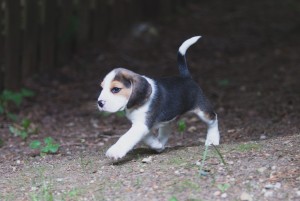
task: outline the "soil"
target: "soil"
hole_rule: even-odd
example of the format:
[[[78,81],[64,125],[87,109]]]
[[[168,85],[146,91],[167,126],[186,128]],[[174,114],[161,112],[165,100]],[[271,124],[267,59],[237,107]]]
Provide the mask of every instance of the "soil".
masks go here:
[[[106,49],[89,51],[85,54],[75,57],[73,62],[54,72],[50,76],[40,75],[27,82],[27,87],[36,92],[36,96],[23,102],[22,108],[16,111],[20,118],[28,117],[39,129],[38,135],[32,135],[25,141],[10,134],[8,128],[11,122],[1,117],[0,135],[4,143],[0,149],[0,200],[204,200],[300,200],[300,117],[300,79],[300,56],[300,4],[297,0],[281,1],[209,1],[189,2],[186,8],[173,18],[169,18],[159,23],[145,23],[146,31],[138,32],[138,26],[131,31],[124,31],[112,39]],[[113,161],[105,157],[105,152],[131,125],[122,114],[103,114],[98,111],[96,104],[101,79],[113,68],[121,66],[151,77],[165,76],[177,74],[176,55],[178,47],[186,39],[199,33],[203,36],[198,43],[189,49],[187,57],[192,74],[214,106],[219,118],[222,144],[218,147],[225,161],[222,161],[214,148],[209,147],[206,161],[202,163],[206,128],[194,115],[183,115],[187,128],[183,133],[179,132],[175,124],[168,148],[160,155],[140,144],[121,161]],[[53,137],[60,145],[59,153],[42,156],[36,151],[29,148],[29,143],[36,139],[41,140],[48,136]],[[199,174],[201,164],[205,171]]]

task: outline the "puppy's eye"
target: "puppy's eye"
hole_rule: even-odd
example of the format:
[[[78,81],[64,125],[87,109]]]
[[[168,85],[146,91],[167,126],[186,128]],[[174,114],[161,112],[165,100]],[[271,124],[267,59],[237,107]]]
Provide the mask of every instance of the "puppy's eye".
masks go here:
[[[122,88],[114,87],[111,89],[111,92],[115,94],[116,93],[118,93],[121,89]]]

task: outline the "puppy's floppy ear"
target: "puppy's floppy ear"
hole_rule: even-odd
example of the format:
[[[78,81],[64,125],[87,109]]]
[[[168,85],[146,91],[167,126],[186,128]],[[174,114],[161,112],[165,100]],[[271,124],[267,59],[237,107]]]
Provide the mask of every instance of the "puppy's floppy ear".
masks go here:
[[[138,107],[142,105],[147,101],[150,96],[152,92],[152,90],[151,86],[145,78],[140,75],[126,69],[120,69],[120,73],[122,74],[123,78],[130,82],[132,90],[131,95],[127,104],[127,108],[130,109],[136,107]]]
[[[151,86],[145,78],[140,75],[136,74],[132,77],[131,84],[132,82],[132,93],[127,104],[127,108],[129,109],[135,107],[141,106],[142,105],[147,101],[150,96],[152,92],[152,90]]]

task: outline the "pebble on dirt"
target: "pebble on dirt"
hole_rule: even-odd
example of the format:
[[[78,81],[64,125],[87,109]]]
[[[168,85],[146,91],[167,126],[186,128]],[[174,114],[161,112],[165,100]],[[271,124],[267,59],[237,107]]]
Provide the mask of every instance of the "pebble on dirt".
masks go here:
[[[240,197],[240,200],[245,201],[253,201],[253,199],[251,195],[245,192],[243,192]]]
[[[154,157],[150,156],[145,158],[142,160],[142,163],[151,163],[153,159],[153,158]]]

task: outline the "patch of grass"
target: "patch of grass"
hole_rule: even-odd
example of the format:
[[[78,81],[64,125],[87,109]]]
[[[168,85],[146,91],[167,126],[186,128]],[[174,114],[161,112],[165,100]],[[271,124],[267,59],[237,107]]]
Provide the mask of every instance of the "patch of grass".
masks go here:
[[[222,184],[218,184],[217,187],[222,193],[226,192],[230,187],[230,184],[226,183]]]
[[[118,190],[122,189],[123,183],[121,181],[117,181],[111,184],[112,189],[113,188],[117,190]]]
[[[38,180],[36,184],[37,188],[36,186],[37,190],[38,188],[37,192],[30,193],[30,197],[32,201],[41,201],[39,200],[48,201],[54,201],[54,194],[52,186],[54,186],[49,182],[47,182],[45,177],[44,174],[45,169],[42,168],[38,170],[39,172],[39,177],[36,179]]]
[[[202,176],[207,176],[208,173],[203,170],[206,158],[208,154],[208,150],[209,146],[205,146],[205,149],[203,155],[201,164],[199,170],[199,175]],[[211,147],[213,147],[216,153],[219,157],[221,161],[225,166],[226,168],[227,163],[226,163],[224,158],[220,151],[219,150],[215,145],[211,145]]]
[[[79,160],[80,166],[81,167],[83,172],[88,173],[92,173],[97,171],[97,165],[95,165],[95,162],[91,159],[88,157],[84,157],[82,153],[81,152]]]
[[[66,201],[70,200],[74,201],[72,200],[76,201],[74,200],[79,200],[80,191],[76,188],[75,188],[71,189],[71,190],[67,192],[62,195],[62,200],[66,200]]]
[[[96,201],[99,200],[105,200],[108,198],[105,198],[105,192],[104,194],[105,190],[103,187],[101,187],[97,189],[93,192],[94,201],[95,199]]]
[[[135,182],[134,187],[139,188],[141,188],[142,184],[142,178],[138,177],[135,179]]]
[[[0,194],[0,200],[3,201],[14,201],[15,200],[15,196],[11,193],[5,196]]]
[[[170,158],[168,161],[168,163],[171,165],[182,166],[187,164],[185,160],[182,158],[178,156],[177,156],[173,158]]]
[[[236,147],[235,150],[242,152],[246,152],[250,151],[259,150],[261,147],[261,145],[254,143],[248,143],[246,144],[241,144]]]
[[[74,201],[79,200],[81,195],[83,193],[83,189],[73,188],[66,190],[59,191],[55,190],[55,186],[58,184],[52,179],[46,178],[45,174],[46,168],[42,167],[40,168],[35,169],[35,171],[38,175],[37,176],[33,178],[32,182],[31,191],[34,191],[30,193],[29,194],[28,200],[35,201],[54,201],[58,200],[63,201]]]
[[[88,168],[89,164],[91,164],[91,160],[90,159],[86,159],[82,156],[80,156],[80,167],[84,170],[82,171],[87,171],[87,166]]]
[[[224,157],[223,156],[219,150],[215,145],[212,145],[214,149],[219,157],[222,163],[226,166],[227,164],[225,161]]]
[[[204,165],[206,158],[208,150],[208,146],[205,146],[205,150],[203,154],[201,165],[199,171],[199,175],[202,176],[206,176],[207,173],[203,171]]]
[[[49,185],[44,182],[40,191],[36,193],[32,193],[31,196],[31,200],[34,201],[41,201],[39,200],[48,201],[54,201],[54,195],[50,185]]]
[[[57,195],[57,194],[53,188],[54,184],[50,183],[48,183],[43,177],[43,182],[41,187],[37,190],[39,191],[30,194],[30,197],[32,201],[52,201],[56,200],[67,201],[71,200],[74,201],[79,200],[80,195],[80,191],[78,189],[74,188],[66,192],[62,193],[62,195],[61,196]]]
[[[188,189],[200,191],[200,187],[199,184],[198,184],[194,182],[189,180],[184,180],[186,181],[182,181],[180,184],[183,189]]]

